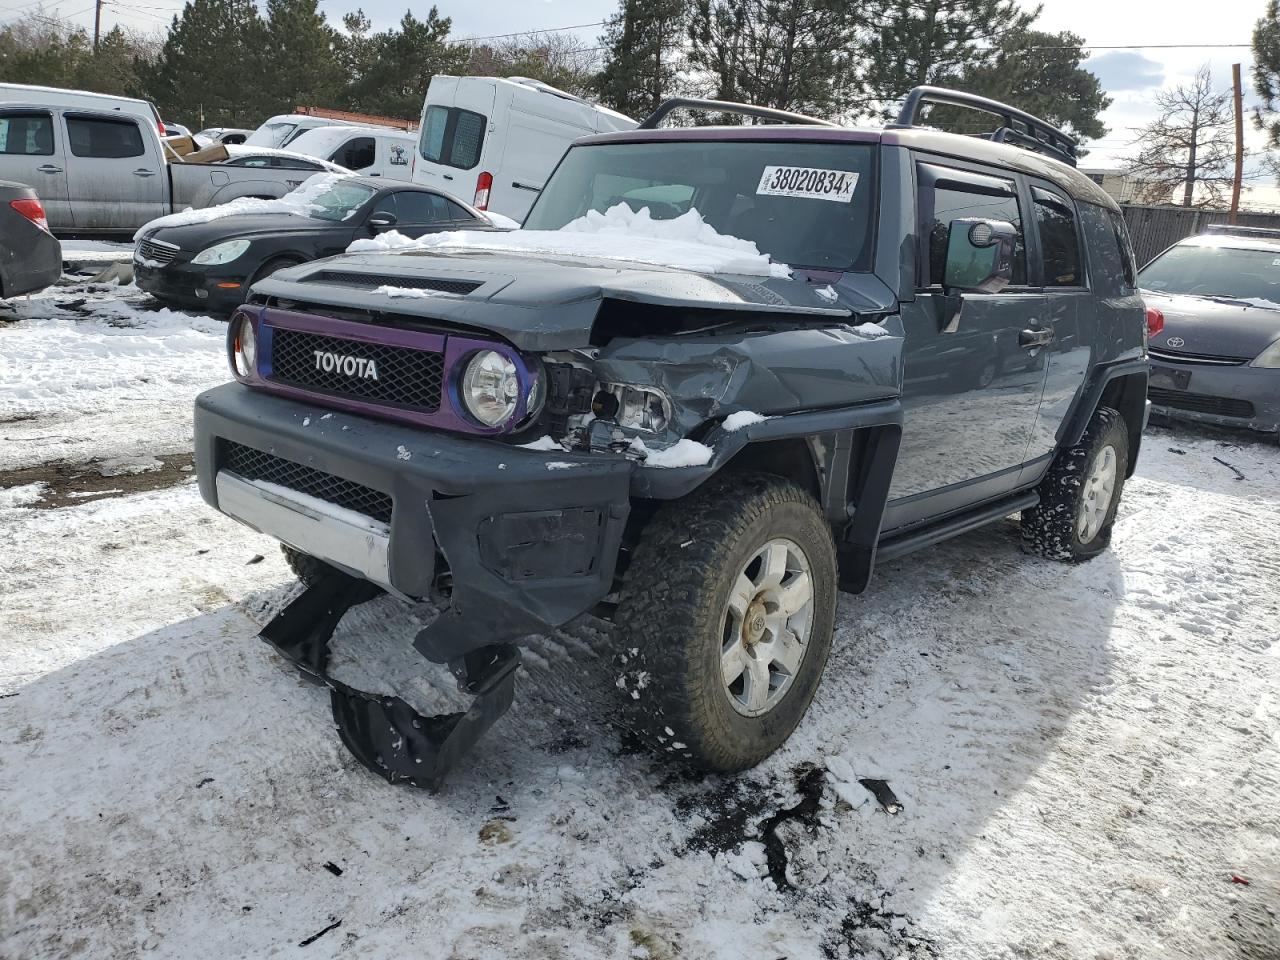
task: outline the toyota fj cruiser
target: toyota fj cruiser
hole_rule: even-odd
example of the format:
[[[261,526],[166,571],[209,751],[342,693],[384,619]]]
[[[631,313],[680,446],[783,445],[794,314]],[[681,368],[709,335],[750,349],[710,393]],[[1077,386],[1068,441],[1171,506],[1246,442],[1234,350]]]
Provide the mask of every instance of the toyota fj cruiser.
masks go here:
[[[328,687],[342,739],[363,763],[390,780],[432,786],[512,702],[519,640],[590,613],[612,620],[623,698],[645,740],[714,771],[753,766],[784,742],[810,705],[830,650],[838,589],[865,590],[874,564],[1020,512],[1025,542],[1049,558],[1081,562],[1106,549],[1124,482],[1134,469],[1146,411],[1146,329],[1125,229],[1115,202],[1074,168],[1074,142],[1049,124],[1003,104],[952,91],[918,87],[886,130],[847,129],[781,111],[707,101],[671,100],[636,130],[588,137],[571,146],[529,213],[523,231],[554,231],[622,205],[657,222],[695,212],[718,234],[752,242],[777,268],[747,276],[626,260],[602,247],[598,255],[493,248],[352,254],[290,268],[258,283],[230,324],[228,343],[235,382],[202,393],[195,407],[200,492],[218,510],[279,539],[306,589],[261,635]],[[414,640],[426,659],[447,665],[475,700],[465,714],[423,718],[398,698],[357,692],[327,675],[327,643],[343,611],[382,590],[413,600],[442,591],[448,605]],[[983,140],[920,127],[921,111],[938,102],[999,117],[998,130]],[[660,129],[674,108],[735,112],[781,124]]]

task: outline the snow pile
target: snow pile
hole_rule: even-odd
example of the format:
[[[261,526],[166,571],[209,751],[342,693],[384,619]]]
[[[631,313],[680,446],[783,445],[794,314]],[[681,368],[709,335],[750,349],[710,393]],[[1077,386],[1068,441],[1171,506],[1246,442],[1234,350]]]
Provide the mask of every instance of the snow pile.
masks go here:
[[[753,411],[744,410],[736,412],[726,417],[722,424],[722,428],[728,432],[734,432],[747,426],[765,421],[773,418],[764,416]]]
[[[868,338],[874,339],[890,335],[889,331],[875,323],[868,322],[857,325],[852,328],[856,333]]]
[[[671,220],[653,220],[647,207],[635,212],[621,202],[604,213],[593,211],[557,230],[518,230],[506,233],[475,231],[451,231],[411,239],[393,230],[375,237],[355,240],[347,252],[434,251],[490,251],[560,255],[660,265],[711,274],[721,273],[779,277],[790,277],[789,267],[771,262],[752,242],[718,233],[694,208]]]
[[[1259,308],[1273,310],[1280,310],[1280,303],[1268,299],[1267,298],[1244,298],[1240,301]]]
[[[491,211],[483,211],[485,218],[492,222],[497,227],[509,230],[515,230],[520,228],[520,223],[513,219],[504,215]]]
[[[99,474],[104,477],[112,477],[134,475],[160,471],[163,466],[161,461],[152,457],[144,456],[142,457],[125,457],[104,459],[97,464],[96,469]]]
[[[382,285],[373,289],[372,293],[388,296],[394,298],[419,298],[426,299],[450,295],[442,291],[386,285]]]
[[[160,217],[145,224],[134,234],[134,241],[139,240],[144,234],[157,229],[210,222],[217,219],[244,214],[288,214],[308,217],[314,207],[313,200],[338,182],[351,174],[324,173],[313,175],[294,190],[282,198],[266,200],[254,198],[241,198],[219,205],[197,210],[189,208],[180,212]]]
[[[517,445],[522,448],[537,451],[552,451],[550,450],[562,451],[563,447],[549,435],[545,435],[536,440],[528,443]]]
[[[0,509],[25,507],[38,502],[43,498],[47,485],[43,482],[37,482],[0,489]]]
[[[649,449],[640,438],[636,438],[631,441],[631,450],[644,455],[644,465],[652,467],[673,468],[704,465],[712,459],[713,451],[709,446],[687,438],[682,439],[672,446],[662,449]]]

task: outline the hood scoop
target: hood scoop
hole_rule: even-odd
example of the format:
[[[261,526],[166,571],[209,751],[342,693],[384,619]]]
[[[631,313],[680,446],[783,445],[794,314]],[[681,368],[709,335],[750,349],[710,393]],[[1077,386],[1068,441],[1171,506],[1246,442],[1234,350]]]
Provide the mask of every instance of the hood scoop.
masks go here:
[[[403,289],[438,292],[466,296],[482,286],[483,282],[445,278],[438,278],[328,270],[323,270],[304,277],[303,283],[317,283],[362,289],[373,289],[384,286]]]

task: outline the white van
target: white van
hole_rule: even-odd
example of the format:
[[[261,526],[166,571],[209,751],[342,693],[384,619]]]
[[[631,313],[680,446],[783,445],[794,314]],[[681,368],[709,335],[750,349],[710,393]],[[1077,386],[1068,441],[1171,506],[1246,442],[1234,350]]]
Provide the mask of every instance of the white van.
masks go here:
[[[472,201],[478,209],[494,211],[521,222],[552,171],[574,139],[596,133],[636,128],[636,121],[535,80],[523,78],[464,77],[437,75],[431,79],[422,114],[420,134],[412,171],[412,180]]]
[[[316,128],[339,125],[341,121],[308,115],[289,114],[274,116],[268,119],[243,141],[248,146],[283,147],[308,131]]]
[[[413,133],[393,129],[357,126],[327,126],[306,131],[291,141],[289,150],[331,162],[366,176],[379,176],[408,182],[417,135]]]

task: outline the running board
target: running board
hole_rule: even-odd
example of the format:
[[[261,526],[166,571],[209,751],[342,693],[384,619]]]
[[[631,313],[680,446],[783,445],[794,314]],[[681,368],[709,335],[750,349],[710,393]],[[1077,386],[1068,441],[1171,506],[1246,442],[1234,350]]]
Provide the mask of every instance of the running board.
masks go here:
[[[881,542],[877,548],[876,557],[877,562],[895,559],[906,554],[938,543],[997,521],[1011,514],[1039,504],[1039,494],[1035,490],[1002,499],[922,528],[911,530]]]

